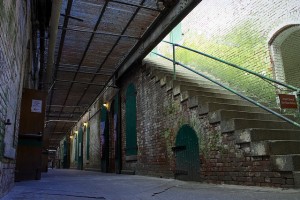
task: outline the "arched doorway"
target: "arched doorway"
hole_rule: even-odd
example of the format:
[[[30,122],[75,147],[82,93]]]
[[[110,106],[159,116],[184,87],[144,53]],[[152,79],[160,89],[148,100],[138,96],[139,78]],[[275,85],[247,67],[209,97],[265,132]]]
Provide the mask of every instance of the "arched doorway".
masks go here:
[[[176,146],[172,148],[175,153],[176,159],[176,164],[175,177],[176,179],[185,180],[190,180],[195,181],[200,180],[200,166],[199,145],[198,138],[193,128],[188,125],[183,125],[178,132],[175,144]]]
[[[282,28],[275,33],[269,41],[271,58],[274,69],[274,73],[275,79],[300,88],[300,58],[299,54],[300,50],[300,24],[295,24],[293,25],[289,25]]]

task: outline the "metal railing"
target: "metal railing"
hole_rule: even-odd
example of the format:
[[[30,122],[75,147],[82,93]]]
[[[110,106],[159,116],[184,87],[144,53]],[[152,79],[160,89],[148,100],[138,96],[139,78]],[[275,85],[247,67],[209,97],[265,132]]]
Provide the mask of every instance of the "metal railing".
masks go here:
[[[168,57],[156,52],[151,52],[151,53],[161,57],[172,62],[173,64],[173,78],[176,79],[176,65],[182,66],[184,68],[216,84],[240,97],[270,113],[295,126],[300,128],[300,124],[297,122],[292,120],[280,113],[276,112],[262,103],[259,103],[258,100],[254,100],[254,98],[251,98],[226,85],[215,80],[207,74],[198,71],[178,61],[178,58],[176,58],[176,47],[178,47],[189,51],[213,60],[231,67],[248,74],[250,74],[261,79],[277,89],[280,87],[281,89],[284,88],[290,91],[295,92],[298,98],[298,108],[300,105],[300,88],[295,87],[291,85],[275,80],[253,71],[237,65],[218,58],[196,50],[187,47],[182,45],[166,41],[161,41],[163,42],[172,45],[172,58],[168,58]],[[297,117],[295,113],[295,120]],[[274,92],[275,94],[275,89]],[[299,111],[298,114],[299,116]]]

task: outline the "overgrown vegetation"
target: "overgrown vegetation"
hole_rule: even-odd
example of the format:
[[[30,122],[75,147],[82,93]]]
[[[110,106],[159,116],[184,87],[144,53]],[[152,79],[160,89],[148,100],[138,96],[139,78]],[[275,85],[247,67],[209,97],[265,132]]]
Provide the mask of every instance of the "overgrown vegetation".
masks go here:
[[[232,63],[265,76],[272,78],[273,74],[272,69],[269,63],[269,56],[266,50],[266,38],[260,36],[257,32],[254,25],[249,20],[241,25],[237,26],[227,34],[218,37],[214,36],[210,37],[190,31],[184,36],[183,45],[189,47]],[[216,79],[220,82],[263,103],[273,107],[276,106],[276,88],[269,83],[251,74],[203,56],[178,47],[176,49],[176,58],[181,62],[190,66],[203,73],[208,74]],[[171,58],[172,54],[171,47],[164,43],[163,54],[164,54]]]

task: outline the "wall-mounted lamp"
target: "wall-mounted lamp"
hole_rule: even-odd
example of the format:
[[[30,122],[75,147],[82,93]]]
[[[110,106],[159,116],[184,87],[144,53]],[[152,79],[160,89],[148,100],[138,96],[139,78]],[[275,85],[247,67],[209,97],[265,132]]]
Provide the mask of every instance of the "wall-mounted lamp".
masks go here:
[[[73,139],[73,135],[70,135],[70,139]]]
[[[109,103],[104,103],[103,106],[107,108],[108,110],[109,108]]]
[[[77,129],[76,131],[74,131],[75,134],[79,134],[78,133]]]
[[[89,123],[85,122],[82,124],[86,127],[89,125],[87,124]]]

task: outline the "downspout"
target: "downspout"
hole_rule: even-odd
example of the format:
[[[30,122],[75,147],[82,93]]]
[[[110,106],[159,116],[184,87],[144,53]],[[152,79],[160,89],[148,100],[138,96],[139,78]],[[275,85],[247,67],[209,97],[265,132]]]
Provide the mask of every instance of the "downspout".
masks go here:
[[[47,65],[46,74],[46,83],[50,84],[53,81],[52,78],[54,62],[54,57],[55,47],[57,35],[59,21],[60,13],[62,2],[62,0],[55,0],[54,2],[53,0],[51,15],[49,31],[49,41]],[[45,88],[49,89],[46,87],[45,87]]]

